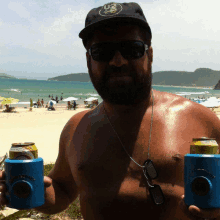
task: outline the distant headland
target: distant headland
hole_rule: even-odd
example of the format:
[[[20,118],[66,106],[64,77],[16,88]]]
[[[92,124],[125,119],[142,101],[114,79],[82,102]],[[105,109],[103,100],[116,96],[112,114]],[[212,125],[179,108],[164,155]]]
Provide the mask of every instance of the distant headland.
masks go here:
[[[4,73],[0,73],[0,78],[11,79],[18,79],[15,77]]]
[[[73,73],[71,74],[63,75],[51,78],[48,78],[49,81],[72,81],[85,82],[89,82],[91,81],[88,73]]]
[[[153,75],[153,85],[170,85],[175,86],[206,87],[210,87],[214,88],[220,79],[220,71],[218,71],[206,68],[198,68],[200,69],[196,69],[194,72],[180,71],[164,71],[154,72]],[[51,78],[47,79],[49,80],[62,81],[74,81],[85,82],[89,82],[91,81],[88,73],[71,73],[73,74],[64,75]]]
[[[154,72],[153,75],[153,85],[176,86],[197,87],[210,87],[214,89],[220,89],[220,70],[214,70],[207,68],[199,68],[194,71],[195,72],[179,71],[162,71]],[[88,73],[70,73],[72,74],[63,75],[50,78],[46,79],[49,81],[70,81],[87,82],[91,82],[90,77]],[[4,73],[0,73],[0,78],[17,79],[17,78]]]
[[[156,85],[164,85],[183,86],[206,87],[212,87],[213,89],[220,79],[220,70],[218,71],[207,68],[199,68],[194,71],[195,72],[177,71],[161,71],[153,73],[153,84]]]

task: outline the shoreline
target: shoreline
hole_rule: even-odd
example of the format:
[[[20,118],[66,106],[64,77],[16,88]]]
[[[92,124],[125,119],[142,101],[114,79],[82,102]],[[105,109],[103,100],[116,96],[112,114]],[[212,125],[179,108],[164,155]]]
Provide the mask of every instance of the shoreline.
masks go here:
[[[198,89],[202,89],[206,90],[204,89],[213,90],[213,88],[209,87],[204,87],[200,86],[202,87],[198,86],[181,86],[167,85],[151,85],[154,86],[168,87],[181,88],[193,88]]]

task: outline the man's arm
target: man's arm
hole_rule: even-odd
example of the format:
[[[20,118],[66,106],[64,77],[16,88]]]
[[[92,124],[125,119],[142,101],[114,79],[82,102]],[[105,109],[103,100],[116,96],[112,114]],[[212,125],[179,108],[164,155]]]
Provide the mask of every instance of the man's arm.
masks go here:
[[[211,111],[207,108],[203,106],[200,107],[200,104],[196,105],[193,105],[191,109],[191,113],[193,116],[193,120],[189,120],[192,124],[192,126],[195,125],[191,122],[194,120],[200,121],[200,127],[198,126],[194,126],[195,129],[203,129],[205,134],[208,134],[204,136],[211,138],[215,138],[218,143],[220,150],[220,121],[216,114]],[[187,206],[185,203],[184,199],[184,195],[182,195],[179,205],[181,209],[184,213],[190,219],[205,219],[220,220],[220,208],[215,208],[205,209],[194,206],[196,205]]]
[[[66,153],[66,148],[75,129],[74,128],[73,117],[67,123],[64,128],[61,134],[59,146],[59,154],[53,169],[52,169],[47,177],[44,178],[48,181],[53,181],[50,187],[45,188],[45,203],[42,207],[34,208],[38,211],[48,214],[54,214],[62,211],[68,208],[69,204],[73,202],[77,198],[78,194],[78,190],[71,171]],[[81,114],[74,115],[79,119]]]

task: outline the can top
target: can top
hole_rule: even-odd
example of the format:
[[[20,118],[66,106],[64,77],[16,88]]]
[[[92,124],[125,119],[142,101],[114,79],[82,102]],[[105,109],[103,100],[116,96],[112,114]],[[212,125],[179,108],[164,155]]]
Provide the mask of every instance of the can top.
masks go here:
[[[193,138],[193,141],[198,141],[211,140],[217,140],[214,138],[202,137],[200,138]]]
[[[12,143],[13,148],[14,147],[17,147],[28,146],[36,144],[33,142],[25,142],[23,143]]]

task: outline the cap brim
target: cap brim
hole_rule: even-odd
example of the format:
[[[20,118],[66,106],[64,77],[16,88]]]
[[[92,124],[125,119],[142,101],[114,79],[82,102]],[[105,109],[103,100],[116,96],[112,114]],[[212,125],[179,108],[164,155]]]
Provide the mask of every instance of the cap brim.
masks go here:
[[[128,16],[124,17],[120,17],[114,18],[116,17],[111,18],[107,18],[99,21],[95,23],[89,25],[85,28],[79,33],[79,37],[82,39],[86,39],[88,35],[89,34],[93,32],[100,26],[105,26],[109,24],[114,22],[118,23],[129,24],[135,24],[139,26],[141,26],[147,29],[147,30],[150,34],[152,36],[150,27],[149,26],[146,22],[140,19],[132,17],[127,17]]]

